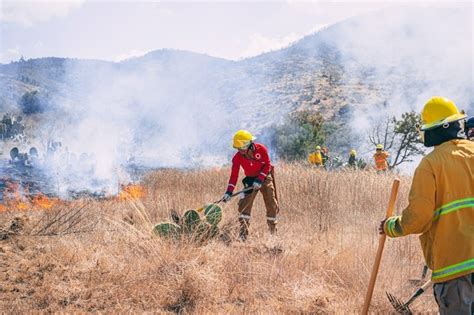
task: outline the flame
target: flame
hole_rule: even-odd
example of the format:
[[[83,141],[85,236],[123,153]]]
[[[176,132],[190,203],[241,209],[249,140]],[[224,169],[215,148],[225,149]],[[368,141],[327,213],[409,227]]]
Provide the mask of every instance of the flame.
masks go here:
[[[48,198],[47,196],[41,193],[36,194],[33,198],[28,198],[30,195],[28,187],[22,187],[19,183],[12,181],[6,181],[5,189],[4,194],[4,199],[5,203],[0,206],[0,211],[12,210],[21,211],[25,211],[31,209],[37,209],[46,210],[51,208],[55,204],[57,200]]]
[[[24,189],[24,192],[21,191],[21,187],[19,183],[12,181],[6,181],[6,185],[4,193],[4,199],[6,204],[4,207],[7,209],[15,210],[19,210],[23,211],[29,209],[30,205],[27,199],[24,195],[28,192],[27,188]]]
[[[32,200],[32,204],[37,208],[46,210],[51,209],[56,202],[58,200],[48,198],[47,196],[41,193],[38,193]]]
[[[19,201],[21,202],[17,202],[14,206],[15,206],[17,210],[19,210],[23,211],[28,209],[29,208],[29,204],[25,202]]]
[[[145,189],[142,185],[128,184],[130,185],[123,185],[122,187],[122,191],[119,193],[118,198],[120,200],[134,199],[133,200],[144,198],[146,194]]]

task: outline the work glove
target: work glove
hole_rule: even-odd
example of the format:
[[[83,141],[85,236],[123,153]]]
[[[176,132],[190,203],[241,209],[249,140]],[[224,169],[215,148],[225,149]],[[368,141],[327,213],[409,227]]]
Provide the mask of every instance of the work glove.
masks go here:
[[[255,180],[253,184],[253,189],[255,190],[259,190],[262,186],[262,182],[258,181],[260,180]]]
[[[225,203],[231,200],[231,195],[233,195],[229,192],[227,192],[223,195],[222,200]]]

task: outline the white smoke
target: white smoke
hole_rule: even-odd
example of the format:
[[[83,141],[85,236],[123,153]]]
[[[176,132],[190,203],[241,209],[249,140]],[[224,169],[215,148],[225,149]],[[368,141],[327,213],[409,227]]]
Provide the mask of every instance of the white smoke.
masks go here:
[[[350,98],[354,93],[358,84],[368,87],[365,95],[361,95],[352,118],[352,123],[347,128],[359,134],[362,142],[358,144],[362,152],[370,152],[365,156],[369,157],[373,149],[367,146],[367,134],[379,121],[388,116],[400,117],[402,113],[414,110],[419,113],[426,101],[432,96],[439,95],[453,99],[460,109],[465,109],[469,114],[474,114],[473,73],[474,57],[473,42],[473,5],[470,1],[441,5],[413,5],[407,4],[348,20],[338,25],[332,32],[328,32],[324,40],[336,46],[341,54],[341,58],[346,74],[346,90],[342,91]]]
[[[129,166],[187,168],[215,166],[226,162],[230,146],[229,139],[222,140],[222,135],[229,130],[231,118],[214,86],[221,83],[208,81],[218,69],[219,64],[210,57],[188,53],[172,51],[162,51],[148,56],[138,62],[132,60],[118,64],[97,62],[90,68],[85,67],[85,62],[67,61],[64,94],[69,94],[69,102],[60,104],[55,119],[66,121],[56,126],[54,140],[62,143],[60,158],[49,162],[48,167],[60,180],[63,195],[72,190],[78,191],[85,190],[93,191],[104,190],[108,193],[117,193],[118,182],[130,180],[125,171]]]
[[[308,38],[283,51],[237,62],[177,51],[160,51],[118,63],[66,61],[63,91],[71,101],[61,103],[56,119],[64,122],[55,133],[55,138],[61,142],[70,162],[66,163],[62,159],[51,164],[52,172],[60,178],[64,194],[69,190],[102,190],[117,192],[118,182],[129,179],[126,170],[127,166],[133,164],[152,167],[173,167],[180,168],[207,167],[228,163],[231,152],[230,143],[231,133],[240,128],[250,128],[258,137],[261,130],[281,120],[295,106],[287,103],[283,106],[275,91],[265,91],[266,85],[283,77],[273,77],[278,70],[260,67],[258,62],[264,60],[269,67],[277,65],[281,60],[294,58],[295,47],[311,51],[316,49],[315,45],[323,42],[337,49],[344,72],[342,77],[343,89],[339,91],[355,109],[347,132],[359,134],[358,152],[371,150],[365,146],[364,137],[375,122],[388,114],[397,115],[410,110],[419,111],[426,100],[433,95],[444,95],[453,99],[459,106],[472,112],[474,101],[473,93],[472,4],[454,4],[452,8],[405,7],[354,18],[325,29],[315,35],[316,44]],[[364,85],[363,94],[358,88]]]

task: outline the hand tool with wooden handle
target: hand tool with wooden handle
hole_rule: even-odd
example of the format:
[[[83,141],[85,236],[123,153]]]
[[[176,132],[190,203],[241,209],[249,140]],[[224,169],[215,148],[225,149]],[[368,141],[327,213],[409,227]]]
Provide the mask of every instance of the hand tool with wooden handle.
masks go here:
[[[373,266],[368,288],[366,294],[362,312],[363,315],[369,314],[368,313],[372,296],[375,285],[377,275],[380,264],[386,237],[385,233],[384,235],[380,235],[379,240],[378,248]],[[400,181],[399,179],[394,179],[392,186],[391,193],[388,206],[386,213],[386,218],[388,218],[392,215],[396,200],[398,192]]]

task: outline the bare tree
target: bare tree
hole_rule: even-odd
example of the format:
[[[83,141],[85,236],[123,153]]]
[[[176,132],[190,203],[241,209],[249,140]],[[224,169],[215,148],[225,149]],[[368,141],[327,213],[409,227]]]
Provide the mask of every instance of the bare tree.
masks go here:
[[[391,117],[387,116],[378,122],[375,126],[369,133],[369,142],[375,146],[381,143],[386,151],[390,151],[394,145],[395,140],[396,136],[394,131],[395,127],[395,117]]]
[[[414,157],[424,154],[423,144],[419,136],[417,127],[421,122],[420,116],[415,111],[403,113],[400,120],[393,116],[389,116],[381,120],[369,133],[369,142],[373,145],[382,144],[386,151],[390,152],[393,158],[389,165],[391,169],[405,162],[411,162]]]

